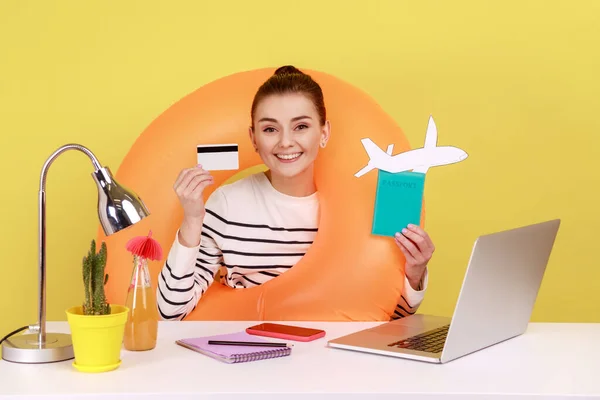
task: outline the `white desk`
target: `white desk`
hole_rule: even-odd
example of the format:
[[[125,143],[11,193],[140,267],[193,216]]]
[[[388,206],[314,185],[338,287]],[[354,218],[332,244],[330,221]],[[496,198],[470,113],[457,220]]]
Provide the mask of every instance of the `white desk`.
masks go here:
[[[300,325],[327,329],[327,337],[310,343],[295,343],[292,356],[248,363],[226,364],[174,344],[176,338],[231,332],[243,329],[253,323],[225,322],[160,322],[158,347],[148,352],[122,352],[122,365],[115,371],[98,374],[87,374],[76,371],[71,365],[71,361],[40,365],[15,364],[0,360],[0,399],[163,399],[167,400],[196,399],[240,399],[259,400],[282,399],[420,399],[424,398],[459,399],[563,399],[584,396],[600,398],[600,324],[532,324],[524,335],[446,364],[439,365],[354,352],[326,347],[327,339],[376,325],[371,323],[296,323]],[[47,329],[52,332],[69,332],[66,322],[50,322]]]

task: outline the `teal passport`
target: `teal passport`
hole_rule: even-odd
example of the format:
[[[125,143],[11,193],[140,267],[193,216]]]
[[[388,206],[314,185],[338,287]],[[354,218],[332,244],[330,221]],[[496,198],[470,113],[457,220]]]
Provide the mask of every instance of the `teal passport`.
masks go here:
[[[372,226],[372,234],[382,236],[388,236],[393,237],[395,233],[399,232],[409,224],[419,225],[422,208],[425,177],[425,174],[416,172],[409,171],[397,173],[390,173],[382,170],[378,170],[378,176]]]

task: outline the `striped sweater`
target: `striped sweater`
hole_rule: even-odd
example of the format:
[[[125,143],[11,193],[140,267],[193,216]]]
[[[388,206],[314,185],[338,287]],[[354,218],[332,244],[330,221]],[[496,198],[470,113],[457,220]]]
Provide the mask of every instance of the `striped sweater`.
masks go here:
[[[262,284],[291,268],[301,259],[312,243],[317,232],[319,207],[316,193],[305,197],[295,197],[283,194],[274,188],[264,173],[260,172],[218,188],[209,197],[205,206],[206,213],[204,219],[200,244],[196,247],[185,247],[179,241],[177,232],[164,265],[158,277],[157,302],[159,313],[164,320],[181,320],[191,313],[216,276],[220,276],[220,283],[236,289],[241,289]],[[422,302],[427,285],[427,271],[422,286],[416,292],[405,277],[404,288],[394,314],[395,319],[414,313]]]

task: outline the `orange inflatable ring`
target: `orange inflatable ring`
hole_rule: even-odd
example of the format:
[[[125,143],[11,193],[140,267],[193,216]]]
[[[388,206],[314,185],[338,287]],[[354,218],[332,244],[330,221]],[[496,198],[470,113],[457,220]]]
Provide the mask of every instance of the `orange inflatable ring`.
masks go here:
[[[379,321],[390,320],[404,285],[404,257],[391,238],[370,235],[377,176],[376,169],[358,179],[353,175],[368,162],[368,157],[359,139],[367,136],[384,149],[393,142],[395,153],[408,150],[409,144],[400,128],[368,95],[333,76],[316,71],[305,70],[320,84],[324,92],[328,117],[332,131],[327,147],[321,150],[316,162],[316,182],[321,206],[319,231],[311,247],[299,263],[283,274],[260,286],[244,289],[233,289],[220,284],[218,280],[209,288],[187,320],[264,320]],[[208,196],[218,186],[261,168],[263,162],[253,150],[248,134],[250,107],[257,88],[273,73],[275,69],[261,69],[231,75],[205,85],[174,104],[149,125],[132,146],[116,174],[116,179],[139,194],[152,213],[148,218],[122,232],[106,237],[99,228],[98,240],[106,242],[108,247],[107,273],[111,276],[106,287],[108,300],[112,303],[124,304],[132,267],[132,256],[124,246],[132,236],[147,235],[151,229],[154,238],[160,242],[167,255],[182,219],[182,210],[172,186],[180,170],[196,164],[196,145],[203,143],[239,143],[240,171],[213,171],[215,182],[204,195]],[[164,260],[149,265],[155,290]]]

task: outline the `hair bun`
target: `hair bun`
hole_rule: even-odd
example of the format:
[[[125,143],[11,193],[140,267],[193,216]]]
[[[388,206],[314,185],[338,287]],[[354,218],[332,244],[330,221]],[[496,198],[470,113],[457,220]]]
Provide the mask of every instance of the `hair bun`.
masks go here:
[[[295,67],[291,65],[288,65],[280,67],[275,71],[274,75],[292,74],[303,74],[302,72]]]

